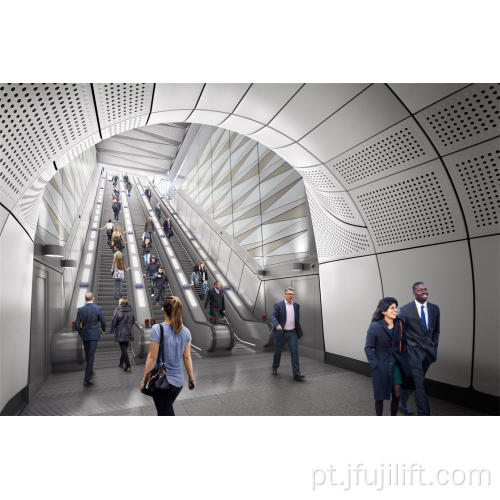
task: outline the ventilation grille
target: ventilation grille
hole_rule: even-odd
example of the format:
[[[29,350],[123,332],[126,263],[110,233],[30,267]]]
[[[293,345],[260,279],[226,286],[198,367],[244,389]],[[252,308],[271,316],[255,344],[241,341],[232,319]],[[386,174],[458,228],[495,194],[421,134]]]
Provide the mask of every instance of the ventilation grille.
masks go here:
[[[500,149],[497,149],[493,152],[479,154],[469,159],[454,164],[464,188],[468,200],[472,211],[475,227],[479,229],[488,228],[499,224],[500,212]]]
[[[403,180],[392,185],[381,187],[372,191],[357,195],[358,200],[363,210],[372,235],[377,245],[384,246],[412,242],[423,239],[452,235],[456,230],[453,218],[442,188],[437,177],[433,171],[424,174]]]
[[[417,116],[441,152],[446,153],[487,139],[499,134],[499,97],[500,84],[479,84],[473,85],[421,112]]]
[[[148,115],[151,104],[153,84],[146,84],[142,83],[136,84],[132,83],[110,84],[98,84],[94,85],[96,92],[96,98],[100,121],[102,129],[125,119],[140,115]],[[116,133],[123,131],[119,129]]]
[[[0,173],[2,194],[14,204],[27,186],[43,167],[74,144],[80,141],[97,130],[90,88],[87,84],[45,84],[0,84]]]
[[[367,232],[365,229],[350,228],[341,222],[336,220],[332,217],[324,210],[320,206],[314,199],[310,191],[308,195],[310,210],[314,228],[318,257],[320,261],[330,260],[334,258],[363,254],[368,252],[371,246]]]
[[[323,167],[311,167],[307,168],[297,168],[297,170],[308,183],[312,186],[318,189],[325,191],[329,191],[342,189],[342,187],[337,183],[328,175],[324,172]]]
[[[414,127],[406,120],[405,126],[399,125],[368,141],[343,157],[328,165],[328,167],[343,178],[348,186],[359,184],[368,179],[372,179],[389,170],[393,173],[401,169],[416,165],[427,160],[429,155],[423,145],[422,134],[415,132]]]

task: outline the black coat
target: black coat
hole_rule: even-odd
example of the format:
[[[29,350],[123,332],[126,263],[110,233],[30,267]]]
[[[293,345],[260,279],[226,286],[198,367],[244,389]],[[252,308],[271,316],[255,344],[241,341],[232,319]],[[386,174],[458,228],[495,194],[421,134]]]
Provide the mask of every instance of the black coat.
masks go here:
[[[220,289],[218,295],[214,288],[208,291],[207,297],[205,303],[205,308],[210,305],[209,311],[211,316],[215,316],[225,311],[225,304],[224,293],[222,289]]]
[[[157,273],[156,278],[153,279],[153,285],[154,289],[159,290],[165,290],[166,285],[168,284],[168,280],[166,276],[165,272],[161,273]]]
[[[135,318],[132,307],[129,305],[122,305],[115,309],[111,325],[110,333],[114,334],[116,342],[127,342],[132,340],[132,326],[135,322]]]
[[[414,300],[400,308],[399,315],[404,322],[406,327],[406,334],[408,346],[424,351],[432,361],[436,361],[440,330],[440,311],[437,305],[427,302],[428,317],[428,331],[424,332],[419,314]]]
[[[365,351],[370,367],[374,392],[374,399],[379,400],[390,399],[393,384],[392,379],[392,356],[396,359],[403,376],[402,389],[414,389],[414,386],[408,356],[405,331],[403,322],[403,338],[401,338],[400,318],[396,318],[394,322],[394,330],[392,338],[389,332],[387,324],[384,320],[375,321],[370,324],[367,333],[365,347]]]

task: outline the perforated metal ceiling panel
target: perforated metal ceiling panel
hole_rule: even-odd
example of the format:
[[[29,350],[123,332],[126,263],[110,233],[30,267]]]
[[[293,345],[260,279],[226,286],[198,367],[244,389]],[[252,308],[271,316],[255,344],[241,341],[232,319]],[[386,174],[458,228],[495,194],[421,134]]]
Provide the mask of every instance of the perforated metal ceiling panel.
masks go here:
[[[343,191],[344,189],[331,173],[324,165],[314,166],[315,167],[299,168],[296,169],[301,175],[305,182],[309,185],[319,190],[332,192],[333,191]]]
[[[437,154],[420,128],[413,118],[410,117],[359,145],[326,164],[327,168],[333,172],[335,176],[341,180],[346,188],[350,189],[398,172],[436,158]]]
[[[12,208],[26,190],[30,184],[46,166],[85,139],[92,138],[98,130],[90,87],[88,84],[0,84],[0,117],[1,121],[0,162],[0,173],[2,201],[8,208]]]
[[[431,106],[417,114],[416,118],[425,130],[441,154],[445,155],[497,136],[500,134],[500,84],[474,84]]]
[[[398,96],[402,100],[412,113],[415,113],[443,98],[467,86],[469,84],[451,83],[432,83],[428,84],[424,83],[413,84],[409,83],[391,84],[389,85]]]
[[[448,170],[459,195],[466,218],[470,236],[481,236],[500,232],[500,142],[497,138],[487,142],[453,154],[444,158]]]
[[[452,187],[440,162],[436,160],[428,164],[405,171],[390,177],[353,190],[351,194],[356,202],[369,229],[377,251],[395,250],[443,242],[465,238],[466,234],[461,212]]]
[[[314,231],[319,263],[340,259],[346,257],[351,257],[364,255],[373,253],[373,248],[367,229],[348,225],[336,219],[329,212],[328,213],[316,199],[312,190],[306,187],[306,191],[308,195],[309,205]]]
[[[151,103],[153,88],[153,84],[137,83],[106,83],[106,84],[94,84],[95,95],[99,118],[102,134],[104,139],[124,131],[145,125],[151,107]]]
[[[324,207],[334,216],[344,222],[360,226],[365,226],[364,222],[361,217],[358,211],[347,192],[339,192],[331,193],[316,191],[318,201],[323,202]]]
[[[389,89],[384,85],[375,84],[368,88],[348,104],[338,111],[299,141],[307,149],[313,152],[322,162],[326,162],[340,154],[364,141],[388,127],[407,117],[409,113]]]

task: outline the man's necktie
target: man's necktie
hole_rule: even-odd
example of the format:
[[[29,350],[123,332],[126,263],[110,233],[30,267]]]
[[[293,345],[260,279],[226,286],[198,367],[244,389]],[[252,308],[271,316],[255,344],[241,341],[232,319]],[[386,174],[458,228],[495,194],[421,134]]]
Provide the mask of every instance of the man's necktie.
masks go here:
[[[427,326],[425,314],[424,307],[422,304],[421,309],[421,319],[422,327],[425,333],[427,333]]]

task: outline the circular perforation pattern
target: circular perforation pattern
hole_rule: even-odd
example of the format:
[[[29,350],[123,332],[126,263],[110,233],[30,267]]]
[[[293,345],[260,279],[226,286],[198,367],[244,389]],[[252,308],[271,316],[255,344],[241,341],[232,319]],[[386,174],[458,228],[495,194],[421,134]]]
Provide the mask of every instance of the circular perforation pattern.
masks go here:
[[[303,168],[297,169],[304,179],[313,186],[319,189],[324,190],[331,190],[338,189],[338,187],[323,171],[316,167],[312,167],[308,168]]]
[[[395,131],[389,135],[378,140],[369,146],[342,160],[337,163],[332,164],[331,168],[339,172],[349,185],[356,183],[379,173],[420,158],[424,161],[425,151],[415,137],[412,131],[406,127],[398,131]]]
[[[474,157],[455,164],[473,212],[474,220],[477,228],[481,228],[488,227],[499,224],[500,212],[500,198],[499,194],[500,186],[500,150],[497,149],[493,154],[492,152],[482,155],[478,155]]]
[[[316,241],[318,256],[319,260],[326,260],[330,258],[343,256],[354,255],[365,252],[369,249],[370,245],[368,236],[364,234],[350,230],[331,217],[319,207],[312,197],[309,195],[309,203]]]
[[[137,84],[131,83],[122,83],[120,84],[102,84],[98,86],[98,90],[100,99],[99,111],[101,114],[103,105],[104,107],[106,120],[104,123],[111,124],[130,116],[145,113],[150,104],[149,89],[149,85],[142,83]]]
[[[489,85],[476,85],[453,98],[447,101],[445,106],[438,109],[434,107],[425,115],[425,119],[442,145],[446,147],[488,132],[498,129],[498,125],[500,120],[498,107],[499,103],[499,91],[500,87],[497,83]]]
[[[91,109],[87,93],[82,85],[72,84],[0,84],[0,177],[2,181],[2,190],[12,201],[16,200],[25,187],[42,167],[80,138],[89,134],[92,122],[89,118]]]
[[[378,188],[373,191],[358,195],[358,199],[366,215],[366,219],[377,244],[382,246],[391,245],[442,236],[450,235],[456,231],[452,215],[442,189],[434,172],[430,172],[419,176],[401,181],[392,185]]]
[[[357,219],[350,206],[347,202],[343,196],[332,194],[324,194],[322,193],[320,194],[327,204],[334,216],[344,220],[355,221]]]

